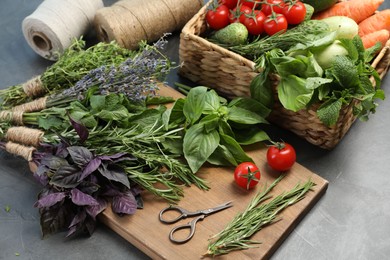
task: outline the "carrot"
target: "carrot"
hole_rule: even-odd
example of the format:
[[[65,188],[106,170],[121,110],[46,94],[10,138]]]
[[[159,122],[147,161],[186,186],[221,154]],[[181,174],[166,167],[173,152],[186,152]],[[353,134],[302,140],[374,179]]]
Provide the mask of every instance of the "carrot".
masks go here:
[[[334,16],[346,16],[352,19],[357,23],[359,23],[370,16],[373,15],[378,8],[385,0],[348,0],[350,1],[345,1],[337,3],[331,7],[314,15],[312,19],[323,19],[327,17]]]
[[[385,9],[387,10],[380,11],[369,17],[359,23],[359,35],[362,36],[380,30],[385,29],[390,31],[390,9]]]
[[[383,48],[390,37],[390,33],[388,30],[384,29],[381,30],[366,34],[365,35],[361,37],[364,47],[367,49],[373,46],[378,42],[380,42]]]

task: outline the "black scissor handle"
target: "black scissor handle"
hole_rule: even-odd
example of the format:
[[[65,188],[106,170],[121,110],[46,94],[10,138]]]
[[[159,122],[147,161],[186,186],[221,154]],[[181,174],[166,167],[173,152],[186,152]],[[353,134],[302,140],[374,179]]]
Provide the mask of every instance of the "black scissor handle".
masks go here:
[[[159,220],[163,223],[167,224],[171,224],[176,222],[180,220],[189,216],[190,212],[180,207],[172,205],[169,205],[171,206],[165,208],[160,211],[159,216]],[[170,219],[166,219],[163,217],[164,213],[168,212],[169,211],[175,211],[179,213],[180,215],[179,214],[176,218]]]
[[[195,218],[191,221],[186,224],[180,225],[173,228],[169,234],[169,239],[173,242],[179,244],[185,243],[189,241],[193,236],[195,232],[196,224],[199,221],[204,219],[205,217],[205,215],[201,215]],[[189,235],[186,238],[182,239],[175,239],[174,237],[174,233],[183,229],[190,229]]]

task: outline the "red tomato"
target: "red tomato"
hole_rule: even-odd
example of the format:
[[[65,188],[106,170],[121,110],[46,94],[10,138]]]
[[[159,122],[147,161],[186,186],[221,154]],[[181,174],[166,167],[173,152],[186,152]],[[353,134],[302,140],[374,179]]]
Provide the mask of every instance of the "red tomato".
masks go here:
[[[217,30],[221,29],[225,27],[230,23],[229,20],[229,16],[230,12],[227,6],[223,5],[218,5],[215,9],[211,9],[207,11],[206,16],[206,20],[209,25],[211,29]]]
[[[270,167],[274,170],[279,171],[286,171],[290,169],[292,167],[296,160],[296,153],[294,148],[290,144],[281,142],[283,143],[276,143],[268,148],[267,153],[267,162]]]
[[[229,9],[233,9],[237,6],[238,0],[220,0],[220,3],[227,6]]]
[[[252,9],[247,6],[243,5],[241,5],[241,6],[237,8],[237,7],[232,10],[229,17],[230,23],[239,22],[243,23],[242,22],[246,17],[245,18],[245,14],[250,14],[252,11]]]
[[[264,30],[264,21],[266,20],[266,16],[260,10],[256,10],[250,15],[245,17],[244,21],[243,19],[243,24],[245,25],[248,30],[249,33],[256,36],[261,34]]]
[[[288,26],[287,20],[284,15],[280,14],[275,14],[277,15],[271,15],[267,16],[267,18],[264,23],[264,31],[269,35],[273,35],[279,32],[283,32],[287,30]]]
[[[283,9],[285,5],[284,1],[282,0],[267,0],[267,2],[263,4],[261,9],[264,14],[267,15],[267,16],[272,14],[272,11],[276,13],[282,14],[283,13]]]
[[[250,162],[243,162],[237,166],[234,172],[234,178],[236,183],[241,187],[246,189],[250,189],[256,186],[259,181],[261,176],[260,172],[258,168],[254,163]]]
[[[255,3],[256,5],[255,9],[256,8],[261,4],[259,2],[261,1],[253,0],[247,0],[249,1],[244,0],[240,0],[240,3],[242,3],[242,5],[245,5],[251,8],[252,9],[254,9]]]
[[[283,9],[283,13],[285,16],[287,20],[288,24],[296,25],[304,21],[306,14],[306,9],[305,5],[301,2],[298,1],[298,2],[293,3],[292,5],[290,4],[285,5]]]

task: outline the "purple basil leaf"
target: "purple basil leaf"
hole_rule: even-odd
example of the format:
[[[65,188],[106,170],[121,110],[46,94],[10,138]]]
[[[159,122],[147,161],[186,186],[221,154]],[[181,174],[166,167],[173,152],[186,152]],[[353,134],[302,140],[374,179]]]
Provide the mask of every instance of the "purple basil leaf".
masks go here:
[[[68,228],[69,228],[68,232],[66,236],[67,237],[69,237],[74,234],[81,229],[82,226],[86,219],[86,212],[85,210],[81,210],[75,215],[70,224]]]
[[[87,213],[94,219],[95,219],[97,215],[101,213],[101,212],[107,208],[107,201],[103,199],[97,199],[99,205],[87,206],[86,209]]]
[[[95,230],[96,226],[96,221],[90,217],[87,216],[87,218],[84,224],[86,230],[85,231],[89,234],[87,235],[91,236]]]
[[[137,208],[139,209],[143,209],[144,207],[144,205],[142,197],[140,194],[136,194],[138,195],[135,195],[135,197],[137,204]]]
[[[64,142],[61,142],[61,143],[57,145],[55,153],[55,155],[61,158],[66,158],[68,155],[69,154],[67,149],[69,146],[70,145]]]
[[[133,214],[136,212],[137,208],[137,203],[134,197],[131,193],[127,193],[122,195],[113,197],[112,204],[112,211],[118,214]]]
[[[45,186],[47,185],[49,180],[48,181],[47,173],[49,170],[46,166],[42,165],[40,165],[36,168],[38,169],[33,173],[33,177],[43,186]]]
[[[93,172],[98,169],[99,165],[100,167],[101,162],[100,158],[97,157],[88,162],[88,163],[84,169],[83,168],[82,174],[80,178],[82,180],[88,176]]]
[[[77,225],[81,223],[85,220],[87,215],[86,216],[86,211],[84,210],[80,210],[74,217],[71,222],[69,226],[69,228]]]
[[[118,188],[108,184],[104,186],[105,190],[103,194],[102,195],[106,197],[112,197],[120,195],[121,193]]]
[[[80,183],[77,187],[78,189],[84,193],[88,194],[92,194],[98,191],[100,187],[97,183],[90,181],[85,181],[84,179],[84,181]]]
[[[80,176],[81,174],[80,170],[77,166],[73,165],[64,165],[57,170],[51,178],[50,183],[50,184],[55,185],[59,187],[66,188],[72,188],[76,187],[79,183]]]
[[[48,155],[44,157],[40,160],[40,164],[46,166],[46,167],[54,170],[58,170],[61,166],[68,165],[70,165],[69,164],[66,159],[62,158],[52,155],[48,154]]]
[[[87,148],[80,146],[72,146],[67,148],[70,155],[74,163],[81,167],[86,165],[93,159],[93,155]]]
[[[124,170],[124,169],[119,166],[111,164],[105,165],[107,164],[101,164],[101,165],[98,170],[99,170],[100,173],[109,180],[115,181],[121,183],[127,187],[128,188],[130,188],[130,185],[129,180]]]
[[[52,193],[42,196],[34,205],[34,207],[42,208],[45,207],[50,207],[54,205],[59,202],[64,200],[66,196],[66,193],[64,192],[60,192],[56,193]]]
[[[79,136],[80,137],[80,141],[81,143],[85,142],[88,138],[89,134],[88,129],[83,125],[79,123],[74,120],[69,116],[70,121],[73,127]]]
[[[82,192],[76,188],[75,188],[71,190],[71,199],[73,203],[79,206],[92,205],[99,205],[98,201],[94,198],[91,196],[87,194]]]
[[[72,217],[72,213],[69,206],[66,204],[61,203],[49,208],[40,208],[39,213],[40,211],[40,219],[41,231],[44,238],[49,235],[65,230],[68,226]]]

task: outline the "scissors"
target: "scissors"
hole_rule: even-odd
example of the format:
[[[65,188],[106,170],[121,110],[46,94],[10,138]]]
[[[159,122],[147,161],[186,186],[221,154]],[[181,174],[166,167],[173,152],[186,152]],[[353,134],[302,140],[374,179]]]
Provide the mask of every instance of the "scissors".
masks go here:
[[[230,201],[225,203],[224,203],[215,207],[202,210],[194,211],[189,211],[181,207],[177,206],[171,205],[161,210],[159,214],[159,219],[162,223],[169,224],[175,223],[184,218],[198,216],[186,224],[180,225],[173,228],[169,234],[169,238],[172,242],[180,244],[189,241],[193,236],[195,232],[195,227],[197,222],[202,220],[209,215],[233,206],[232,202]],[[183,229],[188,229],[190,230],[189,234],[186,238],[182,239],[174,239],[174,233]],[[180,214],[176,218],[168,219],[163,217],[164,213],[169,211],[175,211]]]

